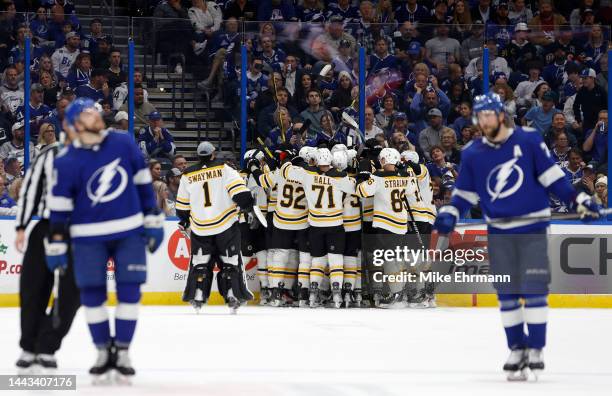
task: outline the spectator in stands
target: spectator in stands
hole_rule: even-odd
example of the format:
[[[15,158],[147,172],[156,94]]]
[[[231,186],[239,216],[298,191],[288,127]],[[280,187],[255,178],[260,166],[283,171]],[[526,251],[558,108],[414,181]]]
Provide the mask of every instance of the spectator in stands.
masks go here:
[[[401,5],[395,9],[395,18],[399,24],[403,24],[405,22],[409,22],[413,23],[424,22],[428,19],[430,15],[429,10],[425,6],[418,4],[418,0],[407,0],[406,3]]]
[[[83,52],[78,55],[75,62],[71,68],[68,74],[67,79],[68,86],[76,90],[78,87],[89,84],[91,77],[92,66],[91,61],[91,57],[89,53],[85,53]]]
[[[14,157],[9,157],[4,163],[6,184],[9,185],[23,176],[23,162],[20,162],[18,158]]]
[[[10,158],[16,158],[20,165],[24,163],[24,121],[19,121],[12,126],[12,139],[0,146],[0,160],[5,161]],[[35,151],[34,144],[30,141],[29,145],[30,155],[30,159],[34,158]],[[9,172],[8,167],[4,166],[7,173]]]
[[[566,123],[566,118],[563,112],[558,112],[553,115],[552,124],[550,128],[544,135],[544,140],[548,147],[553,147],[556,136],[562,133],[566,135],[567,140],[570,147],[575,147],[577,143],[576,137],[572,132],[570,127]]]
[[[320,120],[323,115],[326,111],[321,104],[321,95],[319,91],[313,88],[308,91],[308,108],[303,111],[300,115],[304,121],[310,120],[311,124],[308,130],[308,139],[312,139],[322,130]]]
[[[559,30],[560,26],[567,23],[566,19],[561,15],[555,12],[552,0],[539,0],[539,14],[529,21],[528,23],[533,33],[533,35],[530,40],[533,44],[544,46],[548,45],[554,42],[555,37],[555,33]]]
[[[375,122],[381,129],[386,130],[390,129],[394,116],[397,112],[396,107],[396,100],[394,94],[386,94],[381,101],[381,105],[378,112],[375,117]]]
[[[325,33],[318,35],[314,40],[312,45],[313,51],[312,55],[320,59],[325,59],[330,58],[330,54],[334,51],[338,51],[341,40],[347,40],[350,44],[351,53],[355,53],[357,46],[355,38],[349,33],[344,30],[344,26],[343,24],[344,20],[340,15],[335,15],[331,16],[326,26]]]
[[[115,115],[114,111],[113,111],[111,102],[108,100],[104,100],[98,103],[100,104],[102,109],[101,114],[104,122],[107,127],[109,127],[113,125],[115,121],[114,119]]]
[[[433,146],[440,145],[441,143],[442,134],[446,131],[450,131],[454,134],[455,132],[450,128],[443,125],[443,115],[439,108],[431,108],[427,114],[429,126],[426,128],[420,131],[418,139],[420,149],[424,153],[426,158],[430,161],[430,150]]]
[[[101,103],[104,101],[111,103],[112,99],[110,94],[111,92],[107,78],[108,74],[105,70],[99,69],[94,69],[91,73],[91,80],[88,84],[79,86],[75,91],[77,97],[86,97],[91,99],[97,103]]]
[[[573,185],[578,194],[583,192],[591,196],[594,195],[595,191],[594,184],[596,176],[593,164],[588,164],[582,168],[582,177],[577,181]]]
[[[183,155],[179,154],[174,157],[172,165],[173,167],[178,169],[182,172],[186,169],[188,164],[186,159]]]
[[[56,131],[54,125],[50,123],[44,122],[41,125],[39,130],[37,143],[35,147],[35,153],[37,157],[41,150],[47,146],[56,142]]]
[[[66,33],[66,44],[62,47],[57,49],[51,57],[55,71],[59,73],[63,78],[67,78],[69,72],[78,55],[80,54],[80,38],[77,33],[73,32]]]
[[[452,31],[451,35],[459,40],[466,39],[470,34],[470,30],[472,26],[472,20],[471,13],[469,7],[468,1],[464,0],[457,0],[454,5],[454,9],[452,13],[451,30]]]
[[[471,60],[481,57],[483,52],[484,32],[485,27],[483,21],[478,19],[471,26],[471,35],[462,42],[461,47],[461,56],[460,61],[463,66],[467,66]]]
[[[528,25],[523,22],[519,22],[514,28],[514,38],[509,45],[504,54],[510,66],[514,72],[519,72],[523,74],[529,74],[529,67],[530,63],[537,59],[538,51],[536,47],[528,40],[530,32]],[[524,0],[520,0],[524,5]]]
[[[301,77],[298,85],[296,89],[296,92],[293,98],[296,105],[297,110],[301,112],[305,110],[308,106],[308,93],[313,86],[312,81],[312,77],[309,73],[304,73]]]
[[[364,132],[366,141],[367,140],[374,137],[379,134],[384,134],[384,131],[380,127],[375,124],[375,116],[374,111],[371,106],[366,106],[365,113],[365,125]]]
[[[178,193],[178,189],[180,184],[180,180],[182,175],[182,171],[177,168],[171,168],[166,175],[166,182],[168,189],[168,199],[175,202]]]
[[[297,21],[298,19],[295,14],[294,4],[292,0],[258,0],[257,3],[258,8],[257,11],[257,20],[262,21],[266,21],[270,20],[275,21]]]
[[[66,108],[70,102],[70,100],[65,98],[61,98],[56,101],[55,109],[51,112],[49,116],[42,121],[45,122],[50,123],[54,125],[54,129],[56,133],[56,138],[60,137],[59,136],[59,132],[63,130],[63,123],[65,111]]]
[[[261,52],[256,55],[263,60],[264,64],[273,70],[280,71],[287,55],[279,48],[275,48],[273,41],[273,37],[266,35],[260,38],[262,48]]]
[[[498,73],[502,73],[507,76],[511,75],[507,60],[502,57],[498,56],[497,44],[495,39],[487,37],[486,44],[489,50],[489,56],[490,74]],[[465,76],[466,80],[477,78],[481,78],[478,71],[482,71],[483,63],[483,59],[482,56],[472,59],[466,67],[465,72]]]
[[[533,18],[533,13],[531,9],[525,5],[526,1],[524,0],[515,0],[511,3],[511,7],[509,15],[510,20],[512,25],[516,25],[519,23],[526,23]]]
[[[248,0],[235,0],[227,4],[224,14],[224,19],[227,20],[233,18],[237,20],[243,19],[249,21],[255,20],[257,15],[257,9],[254,1]]]
[[[157,112],[157,110],[153,105],[148,102],[144,101],[144,90],[141,84],[135,85],[134,94],[134,122],[135,130],[139,130],[142,126],[148,125],[148,115],[154,112]],[[123,111],[128,112],[128,104],[124,103],[119,109]]]
[[[351,92],[353,87],[353,83],[349,73],[345,71],[340,71],[338,80],[339,82],[338,87],[333,93],[330,99],[329,104],[330,109],[334,115],[339,116],[340,112],[351,105],[352,101],[352,97]]]
[[[338,142],[342,144],[346,144],[347,142],[346,136],[341,129],[337,129],[334,121],[333,117],[330,112],[325,110],[319,121],[321,129],[314,138],[307,140],[306,144],[315,147],[325,143],[329,144],[330,141]]]
[[[532,105],[534,92],[539,85],[545,82],[541,76],[542,67],[540,61],[533,61],[528,64],[528,80],[520,82],[515,89],[514,95],[517,99],[517,106],[522,107],[529,107]]]
[[[23,182],[24,179],[20,177],[20,178],[15,179],[8,187],[8,194],[10,197],[14,202],[18,202],[19,200],[19,196],[20,192]],[[16,210],[16,207],[11,208]]]
[[[442,121],[444,124],[450,110],[450,101],[446,95],[438,88],[436,88],[437,80],[432,80],[435,81],[435,85],[428,86],[423,92],[418,86],[417,91],[410,106],[411,119],[415,125],[414,129],[418,132],[426,128],[429,120],[429,111],[435,108],[441,113]]]
[[[441,141],[440,145],[443,149],[445,154],[446,161],[459,165],[460,161],[461,154],[458,148],[457,143],[457,137],[454,131],[449,128],[447,128],[442,131],[441,136]]]
[[[227,56],[231,56],[235,48],[239,48],[240,43],[240,39],[238,31],[238,22],[234,17],[225,21],[225,30],[217,35],[211,46],[210,50],[212,62],[208,78],[197,84],[198,88],[203,89],[217,88],[217,93],[212,101],[221,101],[223,96],[222,92],[223,80],[223,64]]]
[[[90,23],[90,33],[84,36],[82,42],[82,49],[89,52],[93,56],[98,53],[99,49],[99,42],[103,40],[108,43],[112,41],[112,36],[104,34],[103,30],[102,19],[98,18],[93,18]]]
[[[501,52],[509,45],[514,31],[514,27],[511,22],[509,16],[509,5],[507,0],[500,0],[496,6],[495,13],[487,23],[486,26],[486,36],[489,37],[495,38],[498,44],[498,48]]]
[[[582,178],[583,174],[583,169],[586,165],[583,160],[583,155],[580,149],[576,148],[571,148],[568,154],[568,162],[563,169],[567,179],[574,185]]]
[[[150,159],[148,163],[149,170],[153,181],[163,181],[162,178],[162,169],[161,164],[158,160],[152,159]]]
[[[196,34],[201,35],[197,41],[207,40],[212,38],[213,34],[220,29],[223,18],[223,14],[220,6],[213,1],[197,0],[192,0],[192,6],[188,11],[188,15]]]
[[[172,158],[175,152],[176,148],[173,137],[170,131],[163,126],[163,122],[161,114],[156,111],[148,114],[149,125],[141,129],[138,136],[139,145],[143,154],[147,158]]]
[[[587,63],[590,67],[597,68],[598,65],[601,58],[606,57],[608,46],[608,41],[604,35],[601,24],[595,24],[589,27],[588,39],[584,47],[584,51]]]
[[[479,20],[486,24],[494,15],[494,10],[491,6],[491,0],[479,0],[477,7],[473,7],[471,12],[472,20]]]
[[[114,118],[115,126],[118,129],[128,131],[129,127],[129,117],[127,112],[123,111],[119,111],[115,114]]]
[[[602,205],[604,208],[608,208],[608,196],[607,192],[608,182],[607,176],[600,176],[595,183],[595,198],[598,204]]]
[[[39,81],[44,89],[43,99],[43,103],[51,108],[54,107],[60,92],[60,87],[54,83],[52,75],[48,71],[44,71],[40,73]]]
[[[471,103],[467,102],[462,102],[459,109],[460,117],[456,118],[451,127],[455,132],[458,139],[461,135],[461,132],[464,127],[472,125],[472,108]]]
[[[30,93],[30,101],[29,105],[30,109],[30,125],[32,137],[35,140],[37,136],[39,127],[43,119],[49,116],[52,109],[43,103],[44,87],[38,83],[31,84]],[[15,114],[17,120],[23,120],[25,116],[25,106],[21,105],[17,110]]]
[[[567,167],[568,155],[571,148],[569,142],[568,135],[564,132],[560,132],[554,135],[553,146],[552,145],[551,155],[554,160],[559,166],[563,167]]]
[[[514,99],[514,93],[510,87],[507,83],[498,83],[491,89],[500,96],[504,105],[504,110],[508,117],[508,121],[514,124],[514,118],[517,112],[517,107],[516,102]]]
[[[9,53],[8,64],[14,64],[18,62],[24,62],[25,58],[25,39],[26,35],[30,35],[31,33],[29,28],[24,25],[18,28],[16,34],[16,43],[14,47],[13,46]],[[30,62],[30,66],[38,64],[40,58],[44,53],[44,49],[40,47],[33,41],[31,43]]]
[[[110,60],[110,65],[107,72],[108,84],[111,90],[113,90],[122,83],[127,81],[127,73],[122,70],[121,56],[121,52],[118,48],[114,48],[110,51],[109,62]]]
[[[55,47],[59,48],[65,39],[67,40],[65,28],[66,25],[70,25],[70,31],[80,31],[80,23],[78,19],[75,15],[71,14],[66,17],[65,10],[63,6],[59,4],[56,4],[51,7],[51,20],[48,24],[48,35],[49,40],[55,42]]]
[[[260,111],[257,118],[257,123],[258,131],[261,136],[266,136],[269,132],[276,124],[275,119],[273,119],[273,114],[278,107],[281,106],[287,109],[289,114],[289,120],[298,115],[297,110],[291,105],[289,103],[289,94],[286,88],[281,86],[276,89],[276,101],[271,103]],[[274,93],[274,90],[270,91]]]
[[[13,208],[17,205],[14,199],[10,197],[9,192],[6,186],[10,184],[9,182],[4,180],[4,178],[0,177],[0,208]],[[2,211],[2,215],[6,215],[4,211]]]
[[[601,110],[599,113],[597,122],[592,129],[587,130],[585,136],[586,137],[582,147],[585,154],[591,155],[591,162],[596,167],[608,154],[607,150],[608,146],[608,110]]]
[[[18,71],[14,66],[10,66],[5,69],[2,87],[0,87],[0,98],[3,112],[15,113],[18,107],[23,105],[24,98],[23,85],[18,83]]]
[[[553,115],[559,112],[554,106],[555,104],[555,94],[551,91],[547,91],[542,97],[542,103],[538,106],[534,106],[526,113],[523,121],[523,125],[528,125],[538,130],[542,135],[549,129],[552,124]]]
[[[596,78],[596,84],[602,88],[607,94],[608,84],[608,57],[604,55],[600,57],[599,64],[599,72]]]
[[[586,68],[580,73],[583,85],[578,91],[573,105],[574,115],[577,123],[586,131],[593,128],[598,119],[600,111],[607,108],[607,96],[605,91],[595,83],[596,74],[594,70],[590,68]]]
[[[38,45],[45,46],[49,45],[49,36],[48,25],[47,12],[44,7],[38,7],[36,13],[36,17],[30,23],[30,28],[32,32],[33,41],[37,41]]]
[[[113,109],[117,110],[127,101],[128,97],[128,82],[123,82],[112,91],[113,105]],[[143,85],[143,76],[141,71],[135,67],[133,77],[135,85]],[[144,101],[148,103],[148,91],[143,88]]]
[[[266,145],[270,147],[270,149],[275,150],[282,144],[290,139],[293,133],[292,123],[292,119],[286,107],[282,106],[278,106],[270,116],[273,123],[262,135],[265,136]]]
[[[292,98],[295,95],[296,89],[299,84],[303,72],[304,71],[300,69],[297,57],[294,55],[290,54],[286,56],[284,64],[282,70],[282,76],[285,82],[285,86]]]
[[[568,62],[566,51],[565,47],[556,43],[550,44],[550,46],[553,57],[551,62],[545,66],[542,75],[544,79],[550,86],[555,91],[559,89],[563,81],[563,78]]]
[[[193,36],[193,30],[190,22],[188,22],[188,12],[182,5],[180,0],[168,0],[158,4],[155,8],[153,16],[161,20],[157,23],[155,34],[157,35],[156,42],[158,52],[163,56],[164,60],[169,66],[169,70],[174,69],[174,73],[182,73],[182,69],[185,59],[184,57],[191,44]]]
[[[36,81],[40,82],[40,76],[42,72],[48,72],[52,78],[53,84],[63,88],[68,85],[64,77],[54,69],[54,66],[51,57],[46,54],[40,57],[38,68],[39,69],[35,69],[32,75],[32,81]]]
[[[96,52],[91,52],[93,67],[97,68],[108,69],[110,66],[110,52],[112,48],[112,39],[108,36],[103,36],[97,40],[97,48]]]
[[[169,195],[168,186],[164,182],[160,180],[153,181],[153,189],[155,193],[157,202],[157,206],[161,209],[165,216],[176,216],[175,203],[169,199]]]
[[[434,66],[438,73],[446,73],[448,68],[448,64],[458,62],[461,57],[461,44],[455,39],[449,37],[449,27],[446,25],[440,25],[436,27],[436,36],[425,43],[426,53],[426,60]],[[438,4],[445,4],[444,2],[438,1]]]
[[[444,149],[439,145],[433,145],[425,156],[431,160],[426,164],[431,178],[439,178],[443,181],[454,181],[458,175],[457,164],[451,163],[446,160]]]

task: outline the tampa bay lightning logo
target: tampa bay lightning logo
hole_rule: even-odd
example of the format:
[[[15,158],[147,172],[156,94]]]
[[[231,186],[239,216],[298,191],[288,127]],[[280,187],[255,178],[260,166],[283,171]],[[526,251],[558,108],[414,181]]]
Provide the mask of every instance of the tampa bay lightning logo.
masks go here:
[[[516,163],[520,158],[517,157],[498,165],[490,172],[487,178],[487,191],[491,198],[491,202],[508,197],[515,193],[522,185],[524,178],[524,172]]]
[[[92,203],[92,207],[100,203],[104,203],[109,202],[115,199],[124,192],[127,186],[128,179],[126,170],[121,166],[119,164],[121,159],[119,158],[101,167],[94,172],[87,182],[87,194]]]

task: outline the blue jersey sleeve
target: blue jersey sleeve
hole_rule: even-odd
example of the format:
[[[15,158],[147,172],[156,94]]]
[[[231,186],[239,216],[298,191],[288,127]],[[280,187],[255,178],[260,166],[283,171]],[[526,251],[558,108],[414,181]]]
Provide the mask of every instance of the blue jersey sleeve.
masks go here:
[[[451,198],[450,204],[457,208],[457,209],[461,218],[470,208],[478,203],[479,197],[476,191],[474,171],[473,173],[471,162],[471,156],[469,152],[470,144],[463,150],[462,157],[459,173]]]
[[[555,162],[548,148],[539,133],[535,129],[529,128],[522,128],[527,132],[527,136],[532,150],[532,156],[534,163],[534,167],[538,181],[548,192],[553,194],[559,198],[564,202],[568,204],[573,202],[576,196],[575,190],[565,176],[564,172]]]

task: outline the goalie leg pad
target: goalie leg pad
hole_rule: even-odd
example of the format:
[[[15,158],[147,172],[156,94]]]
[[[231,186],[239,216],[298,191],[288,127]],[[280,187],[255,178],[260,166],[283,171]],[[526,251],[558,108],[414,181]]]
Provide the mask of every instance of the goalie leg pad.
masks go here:
[[[208,263],[194,265],[190,266],[187,281],[182,300],[188,302],[195,298],[196,290],[198,289],[202,290],[204,301],[207,301],[210,295],[213,279],[213,266],[211,262],[206,262]]]
[[[238,258],[239,262],[235,265],[224,262],[222,271],[218,275],[218,284],[220,291],[223,290],[222,294],[226,300],[227,292],[231,289],[233,296],[242,301],[247,301],[253,299],[253,295],[250,291],[247,286],[245,274],[242,268],[242,264],[239,257]]]

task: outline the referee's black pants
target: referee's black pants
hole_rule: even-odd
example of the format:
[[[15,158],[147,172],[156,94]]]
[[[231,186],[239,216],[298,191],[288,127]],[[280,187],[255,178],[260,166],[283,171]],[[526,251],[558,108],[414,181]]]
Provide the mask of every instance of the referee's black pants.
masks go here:
[[[59,310],[60,324],[57,329],[52,328],[52,316],[45,313],[52,291],[54,280],[53,273],[47,268],[45,259],[44,238],[48,235],[49,225],[48,220],[40,220],[34,227],[29,237],[26,251],[23,258],[20,282],[21,332],[20,346],[23,350],[36,354],[53,354],[60,348],[62,340],[69,330],[75,315],[80,305],[79,292],[75,282],[71,256],[69,251],[69,262],[67,271],[60,277],[59,294]]]

